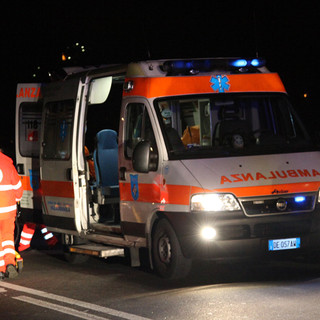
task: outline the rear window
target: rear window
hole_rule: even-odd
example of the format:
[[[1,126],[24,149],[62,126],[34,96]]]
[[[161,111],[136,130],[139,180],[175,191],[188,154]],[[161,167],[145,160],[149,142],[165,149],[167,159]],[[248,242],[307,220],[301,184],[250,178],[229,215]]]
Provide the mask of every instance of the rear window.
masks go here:
[[[72,137],[73,121],[74,110],[75,102],[72,100],[66,100],[60,101],[50,102],[46,104],[45,109],[45,124],[43,147],[43,158],[46,159],[65,160],[69,160],[71,156]]]
[[[19,150],[21,155],[25,157],[39,157],[40,137],[41,124],[42,110],[42,104],[38,102],[24,102],[20,104],[19,113]]]

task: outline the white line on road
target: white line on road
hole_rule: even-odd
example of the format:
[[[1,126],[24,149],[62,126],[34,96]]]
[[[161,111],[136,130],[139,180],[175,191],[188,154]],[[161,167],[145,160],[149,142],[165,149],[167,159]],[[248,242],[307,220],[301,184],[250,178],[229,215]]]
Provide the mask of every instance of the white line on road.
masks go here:
[[[55,304],[51,303],[41,300],[26,296],[20,296],[18,297],[12,297],[15,299],[35,305],[45,308],[53,310],[66,314],[88,320],[109,320],[106,318],[104,318],[84,312],[79,311],[75,309],[70,308]]]
[[[0,286],[13,290],[41,297],[41,298],[45,298],[57,301],[68,304],[82,307],[88,309],[114,316],[125,319],[132,320],[149,320],[151,319],[120,311],[90,303],[61,296],[34,289],[21,286],[6,282],[0,281]]]

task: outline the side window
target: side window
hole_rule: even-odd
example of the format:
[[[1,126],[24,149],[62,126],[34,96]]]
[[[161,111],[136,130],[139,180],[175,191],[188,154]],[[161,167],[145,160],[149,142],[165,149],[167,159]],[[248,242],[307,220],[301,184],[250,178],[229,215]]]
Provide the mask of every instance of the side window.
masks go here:
[[[131,159],[133,151],[135,147],[140,141],[145,140],[150,141],[152,146],[155,151],[156,148],[155,138],[150,119],[146,108],[144,104],[140,103],[132,103],[127,106],[126,114],[125,137],[125,158]]]
[[[63,101],[59,101],[47,103],[45,107],[44,139],[43,150],[43,159],[55,159],[66,160],[70,159],[71,154],[72,132],[73,124],[74,104],[74,100],[67,100]]]
[[[39,157],[40,140],[40,136],[42,109],[42,104],[35,102],[25,102],[21,104],[19,110],[19,146],[20,154],[25,157]]]

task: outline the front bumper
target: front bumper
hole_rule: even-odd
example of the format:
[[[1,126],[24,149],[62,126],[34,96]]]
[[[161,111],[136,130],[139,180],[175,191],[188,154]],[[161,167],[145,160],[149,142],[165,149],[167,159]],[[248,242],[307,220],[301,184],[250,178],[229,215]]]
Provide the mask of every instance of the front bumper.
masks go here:
[[[317,206],[314,212],[294,214],[288,214],[257,217],[247,217],[241,212],[235,212],[227,215],[223,215],[208,213],[184,213],[170,212],[164,213],[174,228],[180,243],[182,251],[185,257],[189,258],[212,259],[244,257],[255,257],[259,256],[284,254],[288,251],[293,254],[298,254],[310,250],[320,250],[320,207]],[[293,238],[298,237],[301,239],[301,248],[292,250],[284,250],[280,252],[268,251],[268,240]],[[201,229],[206,226],[211,227],[215,229],[217,234],[213,240],[204,240],[201,236]]]

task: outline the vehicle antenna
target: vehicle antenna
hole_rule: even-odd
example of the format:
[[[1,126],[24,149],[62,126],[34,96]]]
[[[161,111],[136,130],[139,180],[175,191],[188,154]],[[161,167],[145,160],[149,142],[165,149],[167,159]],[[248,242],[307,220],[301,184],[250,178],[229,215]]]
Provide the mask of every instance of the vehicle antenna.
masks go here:
[[[256,10],[256,4],[254,4],[253,13],[253,17],[254,31],[254,35],[255,49],[255,53],[257,59],[259,57],[258,46],[258,32],[257,27]]]

